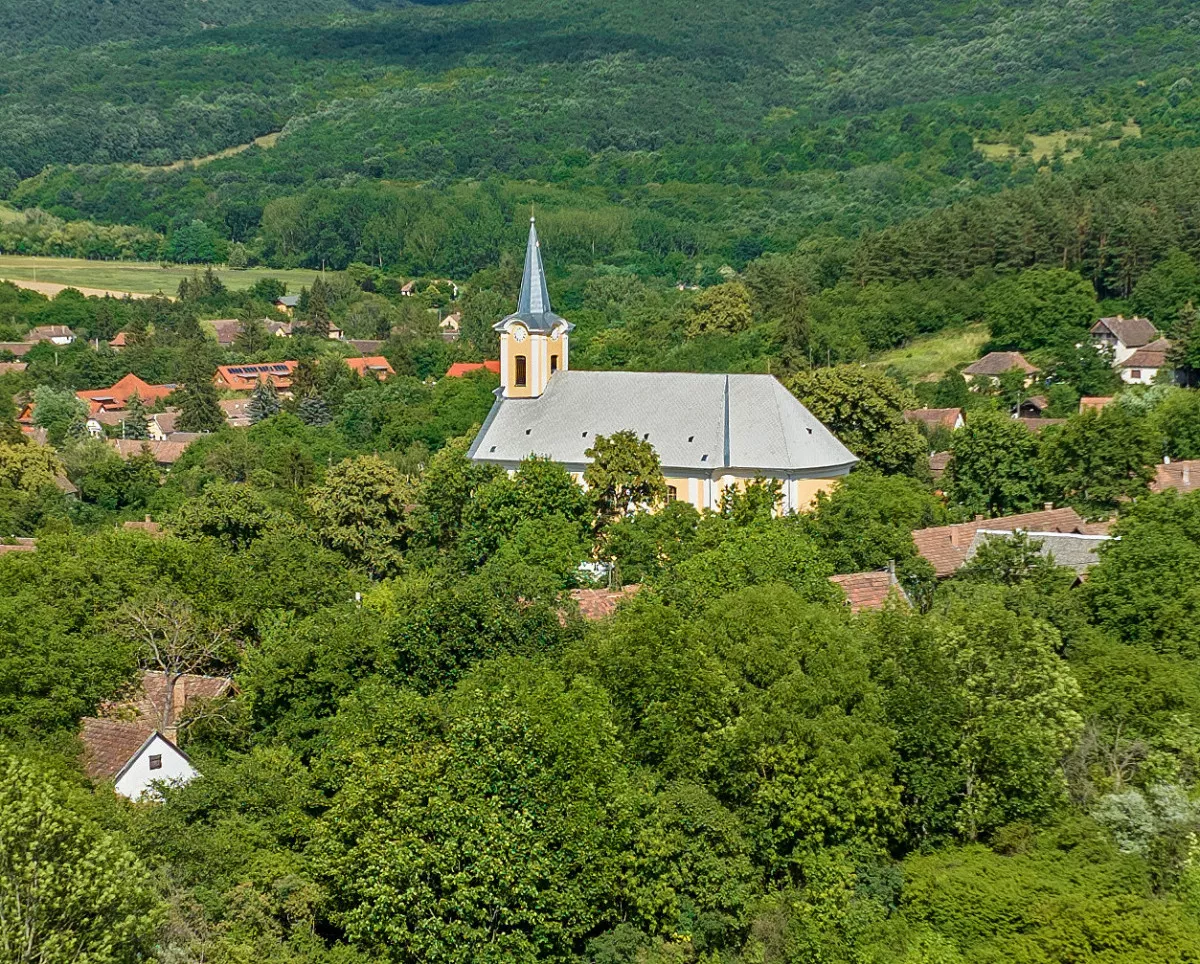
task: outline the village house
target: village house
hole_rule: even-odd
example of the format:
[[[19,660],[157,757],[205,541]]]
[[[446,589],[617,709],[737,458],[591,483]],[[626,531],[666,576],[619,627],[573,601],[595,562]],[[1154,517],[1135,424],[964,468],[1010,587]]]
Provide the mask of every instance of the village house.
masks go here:
[[[1025,374],[1024,386],[1029,387],[1033,382],[1033,376],[1038,373],[1038,369],[1024,358],[1020,352],[990,352],[962,370],[961,374],[971,387],[976,390],[982,385],[999,386],[1001,377],[1016,368]]]
[[[906,421],[924,426],[928,435],[941,428],[952,432],[962,427],[964,423],[963,412],[961,408],[954,408],[924,408],[904,411],[904,417]]]
[[[125,461],[148,452],[157,464],[167,469],[177,462],[192,443],[205,436],[201,433],[191,433],[177,432],[162,440],[109,439],[108,443]]]
[[[58,346],[65,346],[74,342],[77,336],[69,327],[60,325],[36,326],[26,334],[25,342],[30,345],[35,345],[41,342],[46,341]]]
[[[357,375],[364,378],[370,377],[383,382],[389,377],[395,375],[395,371],[385,357],[377,355],[345,359],[346,365]]]
[[[381,349],[386,343],[385,341],[376,339],[347,339],[345,342],[363,355],[378,355]]]
[[[84,770],[96,783],[111,782],[117,794],[136,801],[154,800],[157,796],[155,783],[186,784],[199,775],[187,756],[175,743],[179,722],[195,707],[224,696],[231,687],[230,679],[184,674],[173,680],[168,694],[168,676],[161,672],[144,672],[133,697],[129,700],[102,706],[100,716],[82,719],[81,740],[84,746]]]
[[[1023,400],[1016,406],[1013,417],[1023,419],[1042,419],[1050,404],[1048,398],[1044,395],[1034,395]]]
[[[241,329],[241,321],[237,319],[219,319],[205,322],[204,324],[210,327],[214,334],[218,345],[224,348],[230,348],[234,343]]]
[[[23,358],[35,345],[22,342],[0,342],[0,355],[6,354],[10,354],[15,358]]]
[[[128,335],[124,330],[116,334],[113,338],[108,341],[109,347],[116,351],[120,351],[128,347]]]
[[[479,363],[465,362],[454,362],[447,371],[444,377],[459,378],[476,371],[485,370],[495,375],[500,375],[500,360],[487,360]]]
[[[276,310],[287,315],[288,317],[292,317],[300,301],[300,295],[285,295],[275,299],[274,304]]]
[[[1088,523],[1072,508],[1052,508],[1047,506],[1045,510],[989,519],[978,517],[973,521],[945,526],[932,527],[914,531],[912,536],[918,552],[932,565],[938,578],[946,578],[954,574],[971,556],[976,534],[982,530],[994,535],[998,533],[1009,534],[1019,531],[1039,533],[1039,538],[1047,534],[1070,533],[1089,535],[1101,535],[1107,533],[1108,523]]]
[[[443,340],[450,342],[457,341],[461,335],[461,328],[462,316],[460,312],[453,312],[445,317],[439,322],[439,326]]]
[[[1080,579],[1086,577],[1087,571],[1100,561],[1099,550],[1101,546],[1112,540],[1113,536],[1103,533],[1090,533],[1022,530],[1030,539],[1039,543],[1038,555],[1044,558],[1052,558],[1056,565],[1072,569]],[[992,539],[1009,539],[1015,532],[1010,529],[982,528],[976,531],[964,561],[968,563],[985,543]]]
[[[1185,494],[1200,488],[1200,460],[1182,460],[1180,461],[1167,461],[1156,466],[1156,475],[1150,486],[1151,493],[1159,493],[1169,489]]]
[[[0,362],[0,375],[14,373],[20,373],[27,370],[28,364],[24,362]]]
[[[214,384],[219,390],[251,392],[262,381],[270,381],[278,391],[291,388],[291,377],[298,363],[293,360],[281,362],[218,366],[214,379]]]
[[[1155,383],[1162,372],[1164,377],[1174,382],[1178,377],[1169,360],[1172,348],[1171,342],[1163,337],[1135,350],[1119,364],[1121,380],[1127,384],[1149,385]]]
[[[1113,366],[1119,366],[1137,350],[1148,345],[1159,336],[1155,327],[1149,320],[1141,317],[1126,318],[1120,315],[1113,317],[1099,319],[1090,330],[1091,343],[1099,350],[1110,353]]]
[[[229,426],[234,428],[247,427],[252,423],[249,412],[249,399],[243,398],[227,399],[220,400],[219,404],[225,416],[226,422]]]
[[[896,576],[894,567],[876,571],[836,575],[829,577],[831,582],[838,586],[845,594],[845,605],[855,614],[869,610],[881,610],[891,598],[911,606],[911,601],[901,586]]]
[[[76,396],[88,404],[91,411],[120,411],[127,408],[130,399],[137,395],[148,407],[167,397],[178,387],[172,384],[153,385],[130,373],[120,379],[110,387],[103,389],[87,390],[76,392]]]
[[[687,502],[699,509],[718,509],[725,491],[762,477],[782,483],[781,513],[809,509],[819,493],[829,491],[859,461],[789,392],[771,375],[580,371],[570,369],[569,338],[574,326],[552,311],[535,224],[531,221],[518,309],[492,327],[500,336],[500,387],[489,415],[469,450],[470,458],[514,471],[527,456],[542,456],[563,464],[578,482],[590,460],[586,453],[597,437],[628,431],[655,446],[671,498]]]
[[[1080,398],[1079,405],[1079,412],[1082,413],[1089,410],[1100,411],[1114,400],[1114,396],[1101,397],[1103,396],[1085,396]]]
[[[166,441],[177,433],[177,423],[181,412],[177,409],[172,409],[167,411],[153,415],[149,421],[148,430],[151,439],[158,441]]]

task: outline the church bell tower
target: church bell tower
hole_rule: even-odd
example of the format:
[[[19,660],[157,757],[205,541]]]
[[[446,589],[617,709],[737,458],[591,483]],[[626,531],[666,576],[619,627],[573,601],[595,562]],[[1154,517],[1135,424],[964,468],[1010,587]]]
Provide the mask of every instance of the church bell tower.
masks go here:
[[[517,310],[493,326],[500,335],[500,357],[502,392],[504,398],[536,398],[543,394],[550,379],[558,371],[566,371],[569,367],[568,340],[574,326],[552,311],[534,218],[531,217],[523,279]]]

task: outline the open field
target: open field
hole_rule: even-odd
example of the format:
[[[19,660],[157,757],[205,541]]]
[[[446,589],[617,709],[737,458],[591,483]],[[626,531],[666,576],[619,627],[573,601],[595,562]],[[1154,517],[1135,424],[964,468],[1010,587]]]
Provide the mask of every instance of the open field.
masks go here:
[[[1082,156],[1082,148],[1091,140],[1093,133],[1091,128],[1084,127],[1074,130],[1062,130],[1043,135],[1030,134],[1025,137],[1032,146],[1028,154],[1036,161],[1044,162],[1052,159],[1056,152],[1061,151],[1064,161],[1072,161]],[[1009,143],[988,143],[977,141],[975,146],[988,160],[999,161],[1015,158],[1021,153],[1020,148]],[[1108,139],[1102,142],[1105,146],[1116,147],[1127,138],[1137,138],[1141,136],[1141,127],[1130,119],[1122,126],[1120,137]]]
[[[117,292],[174,295],[181,280],[204,268],[185,265],[172,265],[164,269],[158,263],[136,262],[109,262],[62,258],[0,255],[0,280],[47,283]],[[217,267],[215,271],[230,290],[241,290],[250,287],[261,278],[274,277],[286,283],[290,292],[297,292],[302,285],[310,285],[318,272],[311,270],[275,270],[259,268],[243,270],[233,270]]]
[[[869,363],[872,367],[893,368],[912,381],[933,381],[955,366],[968,363],[979,357],[981,348],[989,338],[987,330],[981,323],[960,329],[938,333],[913,340],[910,344],[879,355]]]
[[[12,221],[21,220],[22,215],[4,202],[0,202],[0,224]]]

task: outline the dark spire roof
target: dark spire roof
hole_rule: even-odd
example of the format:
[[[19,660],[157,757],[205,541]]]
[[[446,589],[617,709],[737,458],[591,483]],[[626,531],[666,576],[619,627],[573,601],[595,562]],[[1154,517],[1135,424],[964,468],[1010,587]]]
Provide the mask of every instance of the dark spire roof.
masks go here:
[[[564,320],[552,311],[536,227],[535,219],[531,216],[522,284],[516,312],[504,318],[494,328],[499,331],[512,321],[519,320],[532,331],[548,332],[558,324],[566,324]]]

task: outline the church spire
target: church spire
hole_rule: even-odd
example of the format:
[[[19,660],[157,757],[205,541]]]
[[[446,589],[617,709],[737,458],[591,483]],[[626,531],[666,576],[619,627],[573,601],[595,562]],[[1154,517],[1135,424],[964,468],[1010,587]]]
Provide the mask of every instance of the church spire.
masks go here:
[[[540,316],[552,314],[548,290],[536,227],[535,218],[531,216],[525,263],[521,289],[517,311],[518,315]]]

